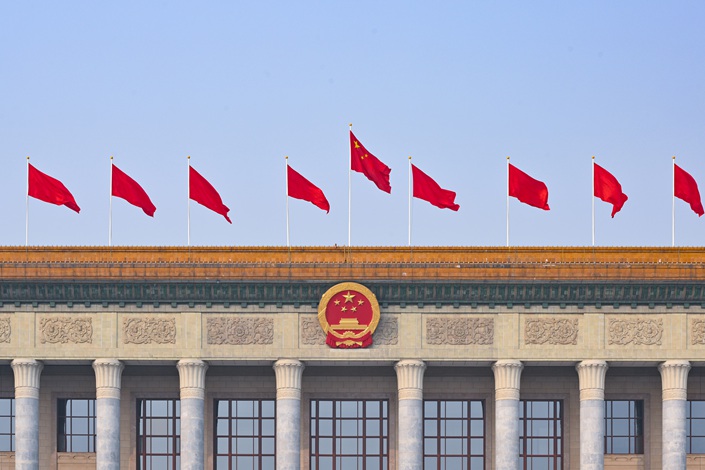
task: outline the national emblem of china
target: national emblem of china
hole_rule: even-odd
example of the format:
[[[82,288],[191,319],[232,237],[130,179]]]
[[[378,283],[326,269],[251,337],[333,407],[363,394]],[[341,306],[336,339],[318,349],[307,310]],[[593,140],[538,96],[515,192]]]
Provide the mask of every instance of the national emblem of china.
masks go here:
[[[377,327],[380,317],[379,306],[375,295],[366,287],[360,284],[351,282],[345,282],[334,286],[324,293],[319,304],[318,317],[321,326],[326,334],[326,344],[332,348],[366,348],[372,344],[372,335]]]

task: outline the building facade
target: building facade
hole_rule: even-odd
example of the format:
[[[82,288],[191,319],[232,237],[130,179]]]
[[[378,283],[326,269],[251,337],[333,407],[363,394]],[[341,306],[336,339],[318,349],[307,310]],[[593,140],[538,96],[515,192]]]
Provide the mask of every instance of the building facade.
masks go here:
[[[0,469],[377,469],[697,469],[705,466],[705,250],[656,248],[42,248],[0,248]],[[330,348],[318,317],[323,294],[340,282],[356,282],[371,290],[379,304],[380,318],[369,348]]]

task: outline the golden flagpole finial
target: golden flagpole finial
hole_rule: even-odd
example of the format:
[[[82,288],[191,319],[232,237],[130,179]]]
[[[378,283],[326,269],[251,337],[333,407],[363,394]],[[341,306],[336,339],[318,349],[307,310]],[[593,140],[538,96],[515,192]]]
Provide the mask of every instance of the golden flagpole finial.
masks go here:
[[[110,158],[111,162],[112,161],[114,157],[111,155]]]
[[[410,160],[413,158],[410,156],[407,158]]]
[[[285,156],[285,159],[288,160],[288,156]]]
[[[29,160],[30,160],[30,156],[27,156],[26,159]]]
[[[673,156],[672,159],[675,160],[676,158],[676,156]]]
[[[349,122],[349,126],[351,129],[353,124],[351,122],[350,124]]]
[[[510,160],[510,157],[508,156],[507,155],[506,160]]]
[[[191,157],[189,156],[191,155],[187,156],[187,160],[190,160]]]

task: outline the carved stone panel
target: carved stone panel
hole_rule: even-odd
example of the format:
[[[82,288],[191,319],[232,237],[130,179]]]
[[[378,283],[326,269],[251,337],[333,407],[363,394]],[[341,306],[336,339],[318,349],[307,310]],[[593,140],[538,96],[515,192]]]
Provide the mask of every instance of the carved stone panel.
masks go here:
[[[227,345],[273,344],[273,330],[274,324],[273,319],[259,318],[243,318],[215,317],[206,319],[207,341],[208,344]]]
[[[59,344],[74,343],[92,343],[93,328],[92,327],[92,318],[70,316],[72,317],[45,317],[40,319],[39,324],[39,335],[41,343]]]
[[[176,344],[176,323],[175,318],[145,317],[139,317],[135,318],[123,318],[123,342],[126,344]]]
[[[690,334],[691,338],[691,345],[700,345],[705,344],[705,320],[697,319],[693,319],[691,322],[691,330]]]
[[[525,323],[524,336],[525,344],[536,344],[540,345],[544,344],[559,345],[576,345],[579,329],[578,319],[552,318],[526,318]]]
[[[325,345],[326,336],[322,329],[318,320],[317,316],[312,316],[309,318],[301,317],[300,326],[300,333],[301,343],[305,345]]]
[[[427,344],[436,345],[466,345],[470,344],[487,345],[492,345],[494,340],[494,319],[472,318],[458,318],[436,317],[434,318],[428,318],[426,322],[426,340]]]
[[[9,316],[4,317],[0,317],[0,342],[5,343],[10,343],[11,337],[11,320]]]
[[[663,319],[654,319],[636,318],[634,319],[610,319],[608,329],[608,343],[616,345],[661,345],[661,341],[663,333]]]
[[[382,345],[386,346],[398,344],[398,319],[395,317],[387,318],[382,316],[373,337],[373,345]]]

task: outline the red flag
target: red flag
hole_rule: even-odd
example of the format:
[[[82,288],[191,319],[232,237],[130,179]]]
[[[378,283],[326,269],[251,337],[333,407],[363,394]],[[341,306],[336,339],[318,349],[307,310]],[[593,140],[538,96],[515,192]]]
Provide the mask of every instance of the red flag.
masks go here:
[[[231,220],[228,216],[229,208],[223,204],[222,200],[219,194],[211,184],[191,166],[189,166],[189,198],[209,209],[223,216],[228,222],[232,224]]]
[[[287,166],[287,192],[288,196],[310,202],[328,213],[330,209],[330,206],[322,190],[316,186],[288,165]]]
[[[509,196],[515,197],[520,201],[526,204],[545,210],[550,210],[548,203],[547,205],[548,195],[548,190],[546,185],[542,182],[531,177],[511,164],[509,164]]]
[[[594,166],[594,196],[613,205],[611,216],[614,218],[615,214],[621,210],[624,204],[628,199],[627,195],[623,193],[621,185],[613,175],[597,164],[593,162]]]
[[[112,196],[118,197],[124,199],[129,203],[142,209],[146,215],[153,217],[156,209],[149,197],[142,187],[133,179],[113,164],[112,167]]]
[[[359,142],[350,130],[351,160],[351,170],[361,172],[381,190],[391,194],[390,175],[391,169],[372,154]]]
[[[64,205],[78,213],[80,212],[80,208],[77,204],[73,196],[67,188],[58,180],[43,173],[30,164],[28,164],[28,196],[33,197],[45,202],[57,205]]]
[[[705,212],[702,205],[701,198],[696,181],[691,175],[674,163],[674,196],[679,198],[690,204],[691,209],[699,216],[702,216]]]
[[[460,206],[455,203],[456,193],[452,191],[441,188],[433,179],[412,164],[413,188],[413,196],[420,199],[427,201],[433,205],[440,208],[448,208],[454,211],[458,211]]]

